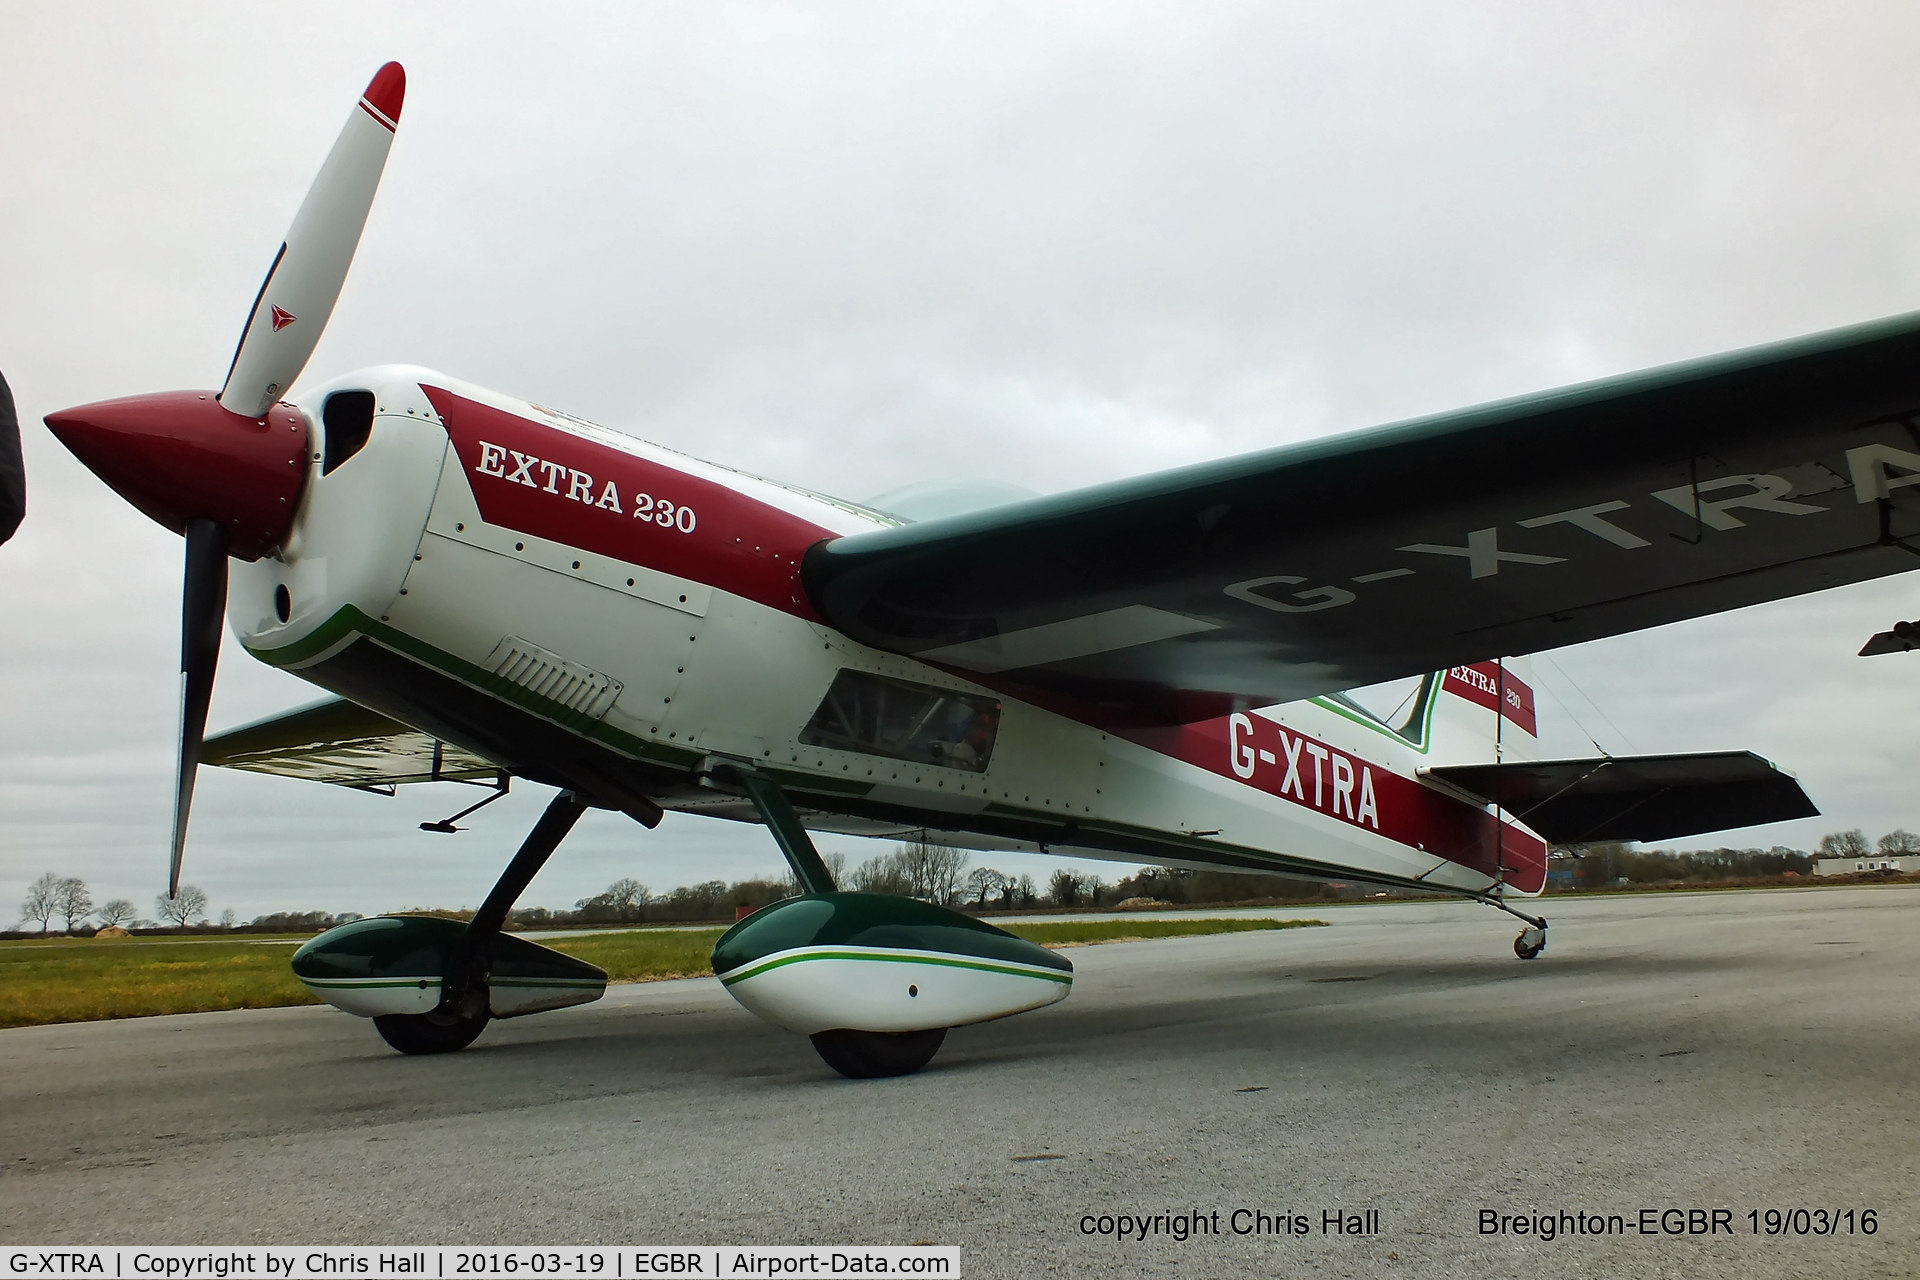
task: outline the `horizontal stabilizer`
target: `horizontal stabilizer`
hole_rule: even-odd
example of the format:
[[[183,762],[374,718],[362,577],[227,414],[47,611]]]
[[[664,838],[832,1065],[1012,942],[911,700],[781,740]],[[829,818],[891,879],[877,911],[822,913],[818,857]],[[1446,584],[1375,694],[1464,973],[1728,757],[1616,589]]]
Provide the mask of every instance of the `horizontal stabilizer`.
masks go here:
[[[1920,622],[1912,621],[1897,622],[1889,631],[1874,634],[1859,652],[1858,656],[1877,656],[1890,653],[1909,652],[1920,648]]]
[[[1659,840],[1819,815],[1795,778],[1750,752],[1709,753],[1434,767],[1421,772],[1500,807],[1553,844]]]
[[[501,771],[494,763],[345,699],[329,699],[223,733],[206,741],[201,760],[206,764],[363,788],[384,788],[407,783],[434,781],[493,781]]]

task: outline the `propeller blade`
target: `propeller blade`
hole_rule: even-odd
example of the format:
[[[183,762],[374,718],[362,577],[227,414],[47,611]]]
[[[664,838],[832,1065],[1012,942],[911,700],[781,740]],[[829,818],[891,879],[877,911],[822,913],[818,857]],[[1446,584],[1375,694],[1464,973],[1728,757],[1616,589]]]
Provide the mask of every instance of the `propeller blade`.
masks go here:
[[[227,598],[229,534],[224,524],[212,519],[196,518],[185,522],[186,549],[183,591],[179,751],[168,892],[170,898],[178,895],[186,831],[219,651]]]
[[[333,310],[356,249],[390,149],[404,99],[405,75],[399,63],[390,61],[373,77],[316,177],[256,297],[219,399],[223,407],[244,417],[258,418],[280,399],[305,366]]]
[[[6,542],[18,528],[25,514],[25,477],[17,419],[13,399],[4,377],[0,375],[0,543]]]

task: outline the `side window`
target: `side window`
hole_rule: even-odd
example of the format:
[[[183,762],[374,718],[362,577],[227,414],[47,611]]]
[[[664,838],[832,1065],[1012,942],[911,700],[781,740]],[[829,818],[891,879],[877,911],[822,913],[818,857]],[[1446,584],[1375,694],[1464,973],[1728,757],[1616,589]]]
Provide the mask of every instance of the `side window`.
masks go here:
[[[997,733],[1001,703],[992,699],[842,668],[800,736],[802,744],[976,772],[986,771]]]
[[[374,393],[364,390],[345,390],[329,395],[323,405],[324,444],[322,474],[328,474],[359,451],[368,439],[376,408]]]
[[[1436,673],[1418,677],[1410,677],[1328,695],[1328,700],[1359,714],[1416,747],[1424,745],[1427,712],[1431,704],[1439,678]]]

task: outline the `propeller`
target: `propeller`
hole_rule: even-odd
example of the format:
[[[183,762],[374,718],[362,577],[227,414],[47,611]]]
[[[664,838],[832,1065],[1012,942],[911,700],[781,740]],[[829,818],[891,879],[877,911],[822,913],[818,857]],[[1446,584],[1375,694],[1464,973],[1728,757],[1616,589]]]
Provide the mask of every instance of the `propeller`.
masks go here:
[[[182,615],[179,744],[168,890],[169,899],[178,895],[187,826],[219,651],[227,595],[229,535],[224,525],[213,519],[197,518],[187,521]]]
[[[278,398],[299,376],[324,330],[352,261],[393,140],[404,97],[405,71],[392,61],[376,72],[316,176],[253,302],[221,392],[165,392],[91,404],[49,414],[46,425],[80,460],[135,506],[186,539],[183,585],[179,744],[168,892],[177,896],[187,827],[225,614],[230,556],[251,562],[280,547],[290,529],[311,456],[304,416]]]
[[[388,62],[373,77],[319,171],[263,281],[243,331],[219,399],[228,410],[253,418],[265,413],[298,376],[317,343],[335,305],[364,227],[394,136],[404,97],[405,77],[400,63]]]

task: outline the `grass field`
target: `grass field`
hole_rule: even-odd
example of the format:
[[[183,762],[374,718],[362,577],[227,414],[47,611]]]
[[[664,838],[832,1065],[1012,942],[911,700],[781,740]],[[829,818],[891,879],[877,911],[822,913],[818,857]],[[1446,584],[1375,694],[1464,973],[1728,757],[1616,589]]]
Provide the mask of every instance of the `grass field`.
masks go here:
[[[286,942],[183,941],[56,939],[46,943],[0,943],[0,1027],[145,1016],[157,1014],[314,1003],[288,967],[296,945]]]
[[[299,938],[64,940],[0,942],[0,1027],[318,1003],[292,975],[289,962]],[[642,929],[548,940],[543,944],[604,968],[615,983],[710,975],[709,953],[722,928],[685,930]],[[1007,930],[1052,948],[1107,942],[1323,925],[1325,921],[1228,918],[1166,920],[1132,918],[1108,921],[1008,922]]]

